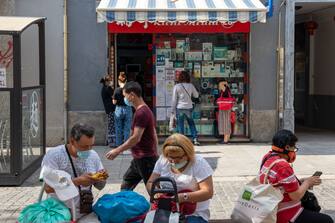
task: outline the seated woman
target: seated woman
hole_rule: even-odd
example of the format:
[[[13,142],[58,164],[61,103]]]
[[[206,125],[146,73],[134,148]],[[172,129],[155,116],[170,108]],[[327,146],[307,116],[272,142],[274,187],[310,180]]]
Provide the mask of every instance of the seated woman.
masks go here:
[[[196,203],[196,208],[193,214],[187,216],[186,221],[188,223],[199,223],[208,222],[210,214],[209,207],[209,202],[213,195],[213,183],[212,178],[213,170],[205,159],[200,156],[195,154],[194,147],[191,141],[186,136],[179,134],[174,134],[168,137],[163,145],[163,149],[162,154],[158,161],[157,161],[152,174],[147,183],[147,189],[150,193],[152,182],[157,178],[161,176],[174,178],[176,182],[178,191],[183,191],[187,190],[193,192],[181,193],[178,194],[179,203],[188,202]],[[160,186],[164,188],[164,185]]]
[[[268,179],[271,184],[279,188],[283,193],[283,200],[278,204],[277,219],[277,223],[286,223],[290,222],[299,223],[333,223],[333,220],[327,215],[302,208],[301,200],[308,189],[314,186],[322,184],[319,176],[312,176],[304,179],[300,185],[298,178],[295,175],[291,165],[295,160],[298,149],[296,146],[297,138],[290,130],[279,130],[274,136],[272,140],[272,150],[265,155],[262,162],[261,169],[259,174],[261,183],[264,181],[264,177],[268,167],[275,161],[279,159],[283,160],[274,165],[271,169]]]

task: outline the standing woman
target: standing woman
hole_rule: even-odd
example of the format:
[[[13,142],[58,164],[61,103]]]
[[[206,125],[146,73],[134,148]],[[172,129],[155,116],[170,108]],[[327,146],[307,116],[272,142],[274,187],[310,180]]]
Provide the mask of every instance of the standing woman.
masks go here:
[[[108,75],[105,75],[100,81],[103,85],[101,91],[101,95],[103,102],[105,110],[105,112],[107,115],[107,127],[106,144],[110,147],[115,147],[115,137],[114,116],[115,106],[112,102],[112,98],[114,91],[113,84],[113,80],[112,76]]]
[[[131,105],[125,103],[123,93],[123,88],[127,81],[127,78],[124,72],[120,72],[120,74],[118,78],[118,83],[119,87],[115,90],[113,97],[113,102],[116,106],[114,114],[115,122],[116,141],[116,145],[117,147],[124,143],[129,138],[131,126],[132,116],[132,110]]]
[[[173,91],[172,106],[172,114],[176,114],[177,120],[177,129],[178,133],[184,134],[184,122],[185,117],[189,125],[191,132],[193,144],[199,146],[200,144],[198,138],[197,132],[194,121],[192,117],[193,106],[192,97],[197,98],[199,97],[199,94],[192,83],[190,83],[190,74],[186,71],[182,71],[177,77],[177,83],[174,87]]]
[[[220,141],[221,144],[227,144],[229,141],[231,133],[231,123],[230,119],[231,115],[231,110],[220,110],[219,108],[218,113],[218,127],[219,135],[223,135],[224,136],[223,140]],[[217,102],[219,98],[231,98],[231,92],[229,88],[228,83],[225,79],[224,81],[219,82],[219,93],[217,99],[216,97],[216,102]]]

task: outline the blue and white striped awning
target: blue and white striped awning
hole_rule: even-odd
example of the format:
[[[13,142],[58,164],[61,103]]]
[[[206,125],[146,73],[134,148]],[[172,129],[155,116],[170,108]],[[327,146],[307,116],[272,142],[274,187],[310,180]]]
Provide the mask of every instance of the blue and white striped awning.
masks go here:
[[[96,10],[98,14],[98,18],[103,21],[111,22],[115,22],[119,24],[131,24],[132,22],[155,23],[201,23],[214,24],[221,23],[230,24],[236,22],[265,22],[267,9],[259,0],[101,0],[101,1]]]

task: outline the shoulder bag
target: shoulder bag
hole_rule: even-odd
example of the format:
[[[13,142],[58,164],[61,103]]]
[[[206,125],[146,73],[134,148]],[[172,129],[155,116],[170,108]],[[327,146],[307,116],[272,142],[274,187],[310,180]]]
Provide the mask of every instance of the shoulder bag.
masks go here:
[[[93,196],[91,189],[86,190],[82,190],[81,188],[82,187],[78,185],[79,190],[80,202],[80,213],[87,214],[92,212]],[[75,178],[76,177],[78,177],[76,171],[71,157],[68,150],[67,146],[65,144],[66,151],[70,161]]]
[[[181,84],[187,94],[191,99],[193,106],[194,108],[195,104],[199,104],[200,103],[200,99],[198,96],[197,98],[190,95],[186,89],[183,84]]]
[[[220,96],[217,100],[216,103],[218,106],[218,110],[223,110],[223,111],[227,110],[231,110],[235,103],[235,98],[232,97],[230,92],[228,90],[228,95],[230,96],[226,97],[223,97],[223,92],[221,92]]]

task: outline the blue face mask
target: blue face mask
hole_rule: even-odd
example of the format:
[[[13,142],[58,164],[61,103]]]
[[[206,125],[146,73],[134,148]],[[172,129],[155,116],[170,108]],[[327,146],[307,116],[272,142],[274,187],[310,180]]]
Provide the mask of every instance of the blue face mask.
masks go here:
[[[77,149],[77,156],[81,159],[87,159],[89,157],[90,151],[91,150],[86,151],[82,151]]]
[[[186,160],[178,163],[171,163],[172,167],[176,169],[181,169],[187,165],[188,163],[188,161]]]
[[[132,102],[130,102],[125,96],[124,99],[124,103],[128,106],[133,106]]]

